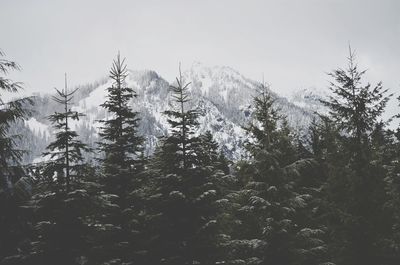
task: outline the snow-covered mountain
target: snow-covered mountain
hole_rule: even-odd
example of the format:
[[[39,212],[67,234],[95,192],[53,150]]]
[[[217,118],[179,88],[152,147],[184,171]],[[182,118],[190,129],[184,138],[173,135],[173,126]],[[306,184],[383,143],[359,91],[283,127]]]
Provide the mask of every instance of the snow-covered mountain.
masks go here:
[[[260,84],[245,77],[235,70],[229,67],[208,67],[195,62],[190,69],[183,71],[184,82],[191,82],[190,91],[192,99],[187,106],[191,108],[198,108],[201,113],[199,121],[200,125],[198,129],[199,134],[209,130],[229,158],[239,160],[243,153],[243,145],[246,135],[242,127],[250,122],[252,110],[252,101]],[[150,70],[136,71],[130,71],[126,83],[137,92],[138,97],[131,102],[134,109],[141,114],[140,132],[146,138],[146,148],[147,154],[151,153],[157,145],[158,137],[168,134],[169,127],[163,112],[172,107],[171,96],[169,89],[170,83],[155,72]],[[104,79],[95,83],[81,87],[73,105],[73,109],[81,112],[86,115],[72,125],[78,132],[84,141],[93,146],[98,140],[99,125],[98,120],[107,118],[108,113],[99,105],[104,102],[107,95],[106,90],[111,84],[111,80]],[[26,162],[31,162],[34,158],[39,157],[45,146],[52,138],[52,129],[46,117],[56,110],[61,111],[60,106],[51,101],[50,95],[38,95],[33,109],[34,113],[24,124],[25,130],[29,135],[30,140],[27,147],[31,152]],[[276,100],[276,105],[288,119],[290,125],[298,131],[306,129],[313,117],[314,107],[310,107],[300,94],[289,100],[274,93]]]
[[[327,113],[328,111],[327,107],[322,104],[321,102],[322,100],[327,98],[328,97],[328,93],[324,93],[314,88],[308,88],[304,89],[301,89],[292,94],[290,98],[289,99],[290,102],[302,108],[311,112],[317,112],[321,114],[323,113]]]

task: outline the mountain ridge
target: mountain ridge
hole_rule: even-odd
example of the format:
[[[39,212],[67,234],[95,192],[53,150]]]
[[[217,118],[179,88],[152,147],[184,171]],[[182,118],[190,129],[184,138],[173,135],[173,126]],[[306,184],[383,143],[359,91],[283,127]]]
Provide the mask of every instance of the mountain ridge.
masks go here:
[[[244,155],[243,145],[247,137],[243,127],[251,121],[252,101],[260,83],[245,77],[233,68],[225,66],[218,66],[208,67],[196,61],[190,68],[183,71],[182,75],[186,82],[191,82],[189,91],[192,100],[187,104],[187,108],[198,108],[200,112],[198,134],[204,133],[209,130],[222,149],[229,159],[238,160]],[[170,97],[169,85],[175,82],[169,82],[163,78],[156,72],[152,70],[130,70],[127,79],[127,85],[133,88],[139,96],[130,103],[134,110],[139,112],[141,120],[139,130],[146,140],[146,155],[150,155],[156,147],[159,137],[168,135],[169,126],[163,112],[172,107]],[[99,124],[98,120],[108,118],[108,113],[99,106],[106,99],[107,93],[106,89],[111,85],[111,79],[103,79],[92,84],[81,86],[72,106],[72,109],[86,114],[79,121],[71,124],[72,128],[76,130],[82,139],[91,146],[95,146],[98,140]],[[33,108],[34,114],[22,125],[32,134],[28,136],[37,148],[32,151],[32,155],[25,159],[26,162],[39,161],[38,157],[46,145],[52,138],[52,130],[46,117],[55,111],[61,108],[51,101],[50,95],[39,95],[36,99],[37,104]],[[314,116],[313,110],[299,105],[299,97],[289,100],[272,91],[275,101],[275,105],[287,118],[291,126],[299,133],[306,130]]]

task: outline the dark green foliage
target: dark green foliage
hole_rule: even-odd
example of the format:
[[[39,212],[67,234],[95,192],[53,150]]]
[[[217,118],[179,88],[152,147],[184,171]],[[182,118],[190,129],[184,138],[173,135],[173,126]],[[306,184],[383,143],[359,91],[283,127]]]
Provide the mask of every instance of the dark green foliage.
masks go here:
[[[29,232],[29,240],[17,255],[8,257],[3,264],[24,264],[28,265],[32,264],[63,264],[67,265],[80,264],[98,264],[102,246],[99,246],[100,238],[113,229],[118,229],[106,224],[105,220],[112,212],[116,211],[118,207],[112,203],[115,198],[101,191],[102,187],[96,183],[97,178],[94,174],[94,170],[89,167],[81,170],[82,175],[70,184],[70,192],[40,180],[35,183],[32,198],[23,207],[24,212],[29,218],[31,224]]]
[[[383,243],[385,247],[384,252],[385,257],[389,262],[386,264],[397,264],[400,260],[400,162],[400,151],[400,131],[398,128],[396,132],[390,131],[380,135],[379,145],[375,145],[383,152],[381,154],[386,158],[390,158],[385,161],[388,169],[388,173],[385,179],[386,184],[385,188],[388,196],[389,197],[385,205],[386,210],[390,212],[391,222],[388,226],[390,236],[384,238]],[[382,145],[382,140],[384,141],[384,145]]]
[[[70,129],[69,125],[72,120],[77,120],[82,115],[69,109],[69,104],[75,91],[68,93],[66,86],[64,91],[57,90],[58,96],[53,99],[64,106],[64,112],[57,112],[48,117],[57,131],[55,140],[48,146],[44,156],[49,156],[49,161],[32,167],[30,171],[35,180],[32,198],[22,207],[25,216],[29,216],[30,225],[29,236],[24,247],[20,249],[19,253],[6,259],[4,264],[63,264],[67,265],[80,264],[101,264],[97,261],[104,261],[99,254],[104,246],[99,244],[103,242],[102,238],[111,231],[120,229],[108,223],[107,218],[119,209],[113,202],[116,197],[103,192],[103,187],[97,183],[99,179],[94,169],[84,163],[83,152],[91,150],[79,140],[76,132]],[[22,183],[16,187],[25,185]]]
[[[362,78],[367,71],[359,71],[355,59],[354,51],[349,50],[348,65],[346,69],[338,69],[329,74],[334,81],[331,82],[330,89],[333,94],[328,100],[323,102],[329,109],[329,116],[337,125],[339,129],[347,133],[354,139],[354,148],[361,148],[362,143],[368,142],[368,135],[373,129],[377,121],[381,116],[389,99],[393,95],[386,96],[388,90],[384,89],[381,82],[374,86],[368,83],[366,85],[362,83]],[[363,152],[359,149],[353,151]]]
[[[197,110],[194,109],[186,110],[185,105],[190,99],[188,89],[190,83],[184,83],[180,69],[179,70],[179,78],[176,78],[176,85],[171,85],[170,88],[172,93],[172,97],[176,105],[175,108],[164,112],[164,113],[168,118],[167,120],[171,127],[170,136],[166,138],[164,144],[165,154],[170,155],[173,160],[168,162],[166,166],[170,166],[172,170],[176,170],[181,169],[185,170],[198,164],[198,158],[196,153],[199,143],[199,137],[193,137],[195,129],[198,125],[197,119],[199,114]]]
[[[83,152],[88,152],[89,148],[78,139],[78,134],[69,127],[69,122],[75,120],[79,120],[79,117],[84,115],[71,110],[69,104],[73,98],[73,96],[76,91],[68,92],[67,87],[67,81],[65,78],[65,90],[61,91],[56,88],[57,96],[53,97],[54,101],[64,106],[64,112],[56,112],[48,117],[49,121],[53,124],[54,129],[57,130],[56,139],[46,147],[47,151],[42,154],[45,156],[49,156],[49,161],[43,170],[43,175],[51,179],[56,172],[57,176],[57,180],[59,184],[65,183],[65,187],[67,192],[71,191],[70,186],[71,181],[75,180],[76,176],[79,172],[79,170],[82,166],[83,156]]]
[[[329,75],[334,79],[330,88],[333,94],[324,104],[330,109],[329,117],[323,117],[321,124],[312,131],[312,143],[315,155],[322,164],[322,172],[326,182],[324,193],[327,204],[326,220],[331,230],[331,236],[332,240],[331,249],[338,264],[389,264],[385,258],[382,243],[388,235],[387,227],[390,226],[390,219],[386,210],[383,206],[387,198],[385,192],[385,177],[387,173],[383,152],[377,149],[376,143],[383,140],[383,135],[379,136],[384,130],[379,120],[391,95],[386,96],[386,91],[380,82],[374,87],[369,84],[363,85],[362,78],[366,71],[359,71],[355,62],[354,53],[350,50],[348,69],[337,69]]]
[[[18,166],[24,150],[19,150],[16,144],[16,140],[20,138],[20,135],[10,135],[9,133],[11,124],[24,119],[28,114],[28,110],[23,107],[32,102],[32,98],[28,97],[9,101],[5,101],[0,97],[0,175],[0,188],[5,190],[10,188],[11,183],[16,181],[23,175]],[[16,93],[22,90],[22,83],[14,82],[6,77],[10,71],[19,70],[19,66],[14,62],[1,58],[5,55],[0,50],[0,91],[7,93]]]
[[[199,138],[193,137],[194,127],[197,126],[197,112],[184,110],[185,104],[189,99],[187,91],[189,84],[184,84],[181,73],[176,85],[171,88],[176,109],[164,112],[168,117],[168,121],[172,127],[171,134],[163,140],[161,148],[156,153],[156,157],[150,162],[151,172],[150,176],[153,180],[153,189],[149,197],[148,204],[152,218],[150,219],[149,228],[153,240],[149,241],[150,257],[150,264],[185,264],[193,258],[192,246],[188,246],[189,242],[193,236],[194,221],[193,210],[191,203],[192,199],[187,196],[193,196],[187,193],[189,187],[188,185],[192,176],[188,174],[188,170],[193,168],[195,161],[195,150],[192,144]]]
[[[176,86],[171,86],[172,96],[176,108],[165,112],[171,127],[171,134],[164,139],[160,148],[150,164],[149,176],[152,180],[153,188],[148,196],[149,216],[150,216],[148,230],[151,231],[149,236],[150,264],[214,264],[219,260],[218,239],[218,228],[221,225],[217,222],[218,212],[216,201],[220,199],[222,195],[220,183],[224,174],[222,170],[227,170],[227,165],[222,155],[219,154],[217,145],[209,132],[199,137],[194,135],[195,129],[198,124],[197,120],[198,112],[194,110],[186,110],[186,104],[189,100],[188,85],[184,82],[181,73],[176,81]]]
[[[102,105],[109,113],[108,119],[102,121],[99,148],[102,155],[95,167],[84,160],[84,152],[90,151],[69,126],[82,115],[70,109],[70,103],[76,90],[71,92],[57,90],[56,102],[63,106],[49,118],[57,132],[54,140],[43,154],[51,159],[43,163],[25,166],[26,173],[19,164],[22,152],[16,146],[18,136],[13,135],[11,124],[23,120],[27,99],[0,103],[0,260],[1,265],[75,265],[134,265],[214,265],[218,264],[245,265],[265,264],[278,265],[377,265],[400,265],[400,130],[388,129],[388,124],[381,117],[390,96],[380,82],[375,86],[363,83],[365,71],[359,71],[355,62],[354,53],[350,51],[348,68],[335,70],[330,75],[333,79],[330,87],[332,95],[323,102],[330,111],[325,115],[320,115],[312,122],[308,135],[303,138],[293,132],[281,111],[275,108],[274,97],[269,88],[262,83],[254,102],[253,119],[246,128],[248,139],[246,143],[247,159],[233,163],[225,158],[209,131],[197,136],[199,110],[188,108],[191,91],[179,68],[179,76],[171,87],[172,108],[165,113],[171,129],[169,135],[162,138],[154,156],[144,159],[143,154],[143,138],[138,135],[139,115],[132,106],[137,93],[126,84],[128,73],[125,62],[118,56],[109,72],[112,82],[107,99]],[[0,59],[0,86],[3,91],[16,92],[21,86],[2,76],[17,68],[15,63]]]
[[[119,53],[117,58],[113,63],[110,73],[110,77],[113,82],[112,86],[107,89],[108,95],[107,100],[101,106],[109,112],[110,118],[106,120],[101,121],[102,124],[100,136],[103,141],[99,142],[100,150],[105,155],[101,160],[105,176],[106,188],[110,192],[119,196],[122,203],[126,198],[130,182],[134,172],[139,171],[141,166],[140,158],[142,150],[143,139],[137,133],[139,119],[137,113],[133,111],[130,106],[131,102],[136,96],[135,91],[126,85],[127,67],[125,63],[125,59],[121,60]]]
[[[30,221],[32,228],[30,232],[30,243],[17,255],[8,258],[6,262],[14,262],[24,264],[79,264],[78,260],[88,248],[88,240],[89,226],[86,222],[87,207],[93,208],[89,203],[90,197],[82,185],[83,181],[77,175],[84,172],[82,151],[89,151],[86,145],[76,139],[78,135],[68,127],[68,121],[78,119],[79,113],[71,111],[68,103],[72,100],[72,96],[75,91],[68,93],[66,87],[64,91],[57,91],[59,97],[54,97],[55,101],[63,105],[64,113],[55,113],[49,117],[57,132],[55,141],[48,146],[49,152],[43,153],[50,156],[50,161],[41,166],[35,168],[35,173],[40,177],[36,179],[32,197],[24,207],[24,213],[31,216]],[[53,177],[54,172],[57,172],[57,178]]]
[[[5,256],[16,254],[18,248],[23,240],[26,236],[25,221],[22,216],[18,207],[25,198],[30,196],[29,192],[30,186],[25,189],[19,184],[20,190],[16,185],[24,175],[24,172],[20,165],[20,160],[25,150],[20,150],[16,144],[21,135],[17,134],[11,134],[10,127],[17,122],[23,120],[29,112],[24,106],[32,102],[32,98],[23,98],[6,101],[0,97],[0,262]],[[19,92],[22,88],[22,84],[6,78],[10,71],[19,70],[18,64],[3,58],[3,53],[0,49],[0,93],[14,93]]]
[[[125,262],[132,262],[141,259],[143,242],[139,242],[141,239],[141,231],[142,224],[140,214],[144,207],[138,204],[142,198],[140,194],[143,180],[141,170],[142,172],[144,164],[143,151],[143,138],[138,135],[139,118],[137,112],[133,111],[131,105],[136,96],[136,92],[126,84],[126,79],[128,75],[127,67],[125,63],[125,59],[121,60],[119,53],[117,58],[113,63],[110,73],[110,77],[113,83],[107,90],[108,94],[107,99],[101,106],[108,111],[109,119],[100,121],[102,124],[100,136],[103,140],[99,143],[99,148],[104,156],[100,159],[103,175],[101,181],[104,185],[105,191],[117,196],[116,203],[119,207],[119,211],[114,212],[106,221],[111,225],[116,228],[109,232],[107,236],[101,239],[105,245],[100,256],[104,257],[103,262],[108,259],[111,264]]]
[[[244,187],[228,195],[229,200],[235,209],[239,233],[236,232],[227,244],[231,248],[229,264],[318,264],[324,261],[326,250],[326,245],[322,239],[324,232],[323,228],[312,222],[311,205],[315,200],[312,191],[318,188],[303,183],[308,168],[313,167],[315,162],[311,160],[296,160],[296,150],[287,123],[273,106],[273,101],[268,88],[262,85],[258,95],[255,99],[254,123],[250,125],[247,129],[251,138],[248,143],[248,149],[251,155],[251,160],[240,165],[238,176],[243,182]]]
[[[205,133],[199,136],[199,147],[200,151],[198,153],[198,159],[200,164],[204,166],[211,166],[215,168],[220,170],[226,174],[230,173],[229,172],[229,164],[227,159],[222,152],[218,151],[218,143],[214,140],[210,131],[206,131]]]

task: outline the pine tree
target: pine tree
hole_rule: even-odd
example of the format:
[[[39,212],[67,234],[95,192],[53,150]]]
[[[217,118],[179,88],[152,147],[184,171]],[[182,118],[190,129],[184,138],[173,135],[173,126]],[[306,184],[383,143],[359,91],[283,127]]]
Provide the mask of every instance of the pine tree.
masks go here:
[[[50,161],[49,161],[44,169],[44,175],[53,176],[56,171],[57,179],[60,184],[65,184],[65,188],[67,193],[71,190],[71,183],[74,179],[82,166],[83,156],[83,152],[87,152],[91,150],[86,145],[77,139],[78,135],[75,131],[71,129],[69,125],[71,121],[78,120],[83,114],[71,110],[70,104],[73,99],[73,95],[78,90],[76,89],[68,93],[66,74],[65,77],[65,89],[61,91],[56,89],[57,96],[53,96],[53,100],[63,106],[65,112],[56,112],[49,116],[49,120],[57,131],[55,140],[46,147],[47,151],[42,154],[45,156],[49,156]]]
[[[77,133],[70,128],[71,121],[79,119],[82,114],[71,110],[70,103],[76,90],[68,93],[66,81],[65,89],[61,91],[56,89],[57,95],[52,98],[64,107],[64,112],[56,112],[48,117],[57,131],[55,139],[48,147],[47,151],[42,154],[50,160],[43,165],[34,166],[35,182],[33,186],[32,198],[23,206],[25,214],[31,216],[32,229],[29,233],[30,239],[20,253],[7,259],[10,264],[63,264],[67,265],[80,264],[100,264],[99,252],[104,249],[102,237],[119,229],[111,224],[108,224],[108,220],[119,207],[114,204],[115,196],[104,192],[99,182],[99,178],[93,167],[85,163],[83,153],[91,150],[86,145],[80,141]]]
[[[11,134],[10,128],[19,121],[23,121],[29,113],[27,105],[32,104],[32,98],[28,97],[7,101],[0,97],[0,213],[0,263],[3,258],[10,255],[17,254],[17,250],[22,240],[27,236],[22,233],[26,232],[25,227],[25,222],[22,218],[20,211],[18,207],[25,197],[19,197],[18,183],[25,183],[30,184],[24,180],[25,174],[20,164],[20,162],[25,150],[21,150],[16,146],[16,142],[21,139],[21,135],[15,135]],[[6,78],[10,71],[19,70],[19,66],[14,62],[2,58],[4,54],[0,49],[0,93],[16,93],[22,90],[22,84]],[[26,187],[29,188],[23,192],[29,191],[30,187]]]
[[[199,146],[200,150],[198,159],[201,165],[206,166],[211,166],[215,168],[220,170],[226,174],[230,173],[229,172],[229,163],[227,159],[223,153],[218,150],[219,147],[217,142],[214,140],[212,135],[210,131],[206,131],[205,133],[199,136],[199,142],[200,140]]]
[[[381,141],[376,145],[383,153],[383,157],[390,159],[384,164],[387,166],[388,172],[385,180],[386,186],[385,186],[388,197],[384,207],[390,214],[384,218],[391,221],[386,226],[389,230],[385,237],[383,237],[385,260],[387,264],[396,264],[400,262],[400,188],[400,165],[399,161],[400,155],[400,130],[398,127],[396,131],[385,131],[381,135]]]
[[[251,157],[251,161],[244,161],[238,165],[238,174],[244,186],[227,196],[236,209],[234,214],[238,220],[236,222],[241,232],[235,233],[227,243],[231,250],[229,255],[231,264],[241,263],[246,264],[318,264],[324,261],[325,257],[326,247],[322,239],[323,227],[307,222],[310,211],[309,205],[312,201],[313,197],[300,181],[307,168],[312,167],[313,162],[309,159],[297,160],[296,150],[290,131],[284,118],[274,106],[274,102],[268,87],[262,84],[258,95],[255,99],[254,122],[246,129],[251,137],[247,145]]]
[[[174,105],[174,109],[164,112],[168,117],[168,121],[172,129],[170,135],[161,140],[162,144],[156,153],[149,166],[153,181],[153,189],[147,203],[151,210],[153,218],[151,220],[149,228],[154,233],[151,237],[157,239],[149,242],[150,254],[150,264],[185,264],[193,253],[190,253],[187,246],[193,230],[191,228],[194,224],[189,223],[193,214],[187,192],[187,170],[193,167],[195,160],[195,150],[192,142],[197,140],[197,138],[192,139],[197,122],[197,111],[193,110],[185,110],[186,104],[189,100],[188,88],[190,84],[185,84],[181,72],[180,72],[175,85],[170,86]]]
[[[198,113],[197,109],[187,109],[187,104],[190,99],[189,92],[189,83],[185,83],[180,70],[176,85],[171,86],[173,108],[165,112],[168,117],[168,121],[171,127],[171,134],[162,140],[162,145],[156,153],[150,164],[150,171],[153,189],[148,197],[148,204],[152,215],[149,228],[153,233],[150,237],[155,239],[149,242],[150,264],[214,264],[218,259],[218,241],[216,236],[218,231],[216,201],[222,197],[219,187],[220,176],[224,174],[219,168],[225,168],[217,151],[218,147],[209,133],[199,137],[195,135]]]
[[[32,96],[9,101],[5,101],[0,98],[0,150],[1,148],[0,157],[0,175],[1,188],[6,191],[11,187],[13,182],[14,182],[23,174],[18,166],[24,152],[24,150],[19,150],[16,146],[16,140],[20,138],[20,135],[9,135],[10,126],[16,122],[24,119],[29,113],[28,109],[26,108],[27,104],[32,104]],[[6,93],[16,93],[22,90],[22,84],[6,78],[10,71],[15,70],[19,70],[19,66],[14,62],[4,59],[0,59],[0,89]],[[0,51],[0,57],[4,56],[3,52]]]
[[[338,264],[376,264],[382,262],[382,252],[379,240],[380,234],[384,234],[385,214],[382,206],[386,200],[384,186],[385,171],[382,163],[374,163],[377,154],[373,147],[372,140],[372,133],[376,127],[388,101],[391,95],[386,96],[387,92],[383,87],[381,82],[374,86],[361,82],[366,71],[359,71],[355,59],[354,52],[350,50],[347,69],[336,69],[330,75],[333,79],[330,88],[332,95],[329,99],[323,102],[329,109],[329,115],[325,119],[332,128],[337,128],[337,133],[328,133],[323,141],[328,144],[324,158],[324,167],[329,170],[323,172],[327,181],[326,190],[327,199],[330,203],[330,215],[328,222],[331,228],[334,242],[331,246],[336,256]]]
[[[116,202],[119,208],[107,221],[117,228],[102,239],[105,246],[99,255],[102,259],[110,264],[124,262],[131,262],[132,260],[139,259],[141,248],[139,243],[140,237],[140,231],[137,230],[142,224],[139,222],[141,209],[139,203],[140,199],[136,197],[137,193],[142,189],[142,172],[144,160],[142,156],[143,152],[143,139],[138,133],[139,120],[138,113],[134,111],[130,105],[136,96],[136,92],[126,84],[126,80],[128,73],[127,66],[124,59],[119,56],[114,61],[110,73],[110,77],[112,81],[112,85],[107,89],[108,93],[107,99],[101,106],[107,110],[109,115],[109,119],[101,120],[102,126],[100,136],[103,140],[99,143],[99,149],[104,155],[100,160],[103,171],[103,181],[105,192],[118,196]]]
[[[80,264],[102,264],[103,258],[98,254],[107,249],[101,238],[119,229],[108,223],[108,219],[119,208],[114,203],[116,197],[102,191],[103,187],[98,184],[98,176],[93,168],[87,165],[81,169],[78,178],[71,182],[70,191],[66,193],[66,189],[61,189],[40,178],[36,182],[33,189],[33,196],[24,206],[24,211],[29,214],[32,229],[29,233],[29,240],[17,255],[8,258],[8,264],[63,264],[67,265]]]
[[[33,237],[29,247],[18,256],[18,262],[32,264],[78,264],[78,260],[87,248],[87,236],[89,232],[89,227],[81,217],[86,214],[90,198],[82,185],[83,179],[79,179],[83,171],[83,159],[82,152],[90,150],[87,146],[77,139],[77,133],[70,128],[69,123],[73,120],[78,120],[82,115],[70,109],[70,103],[76,90],[67,92],[67,82],[65,76],[65,90],[56,90],[58,96],[53,97],[54,101],[64,106],[64,112],[51,114],[49,118],[57,131],[55,140],[47,146],[47,151],[42,155],[49,156],[49,161],[43,167],[39,166],[35,169],[40,177],[35,182],[32,199],[26,204],[25,209],[32,209]],[[57,171],[57,178],[53,177]]]
[[[327,100],[322,102],[329,108],[329,116],[338,126],[341,130],[349,135],[352,139],[351,143],[352,151],[357,157],[357,159],[363,159],[363,146],[368,145],[368,135],[373,129],[377,121],[381,116],[386,106],[388,101],[392,95],[386,96],[388,90],[383,88],[382,81],[372,87],[370,83],[363,85],[361,81],[366,71],[359,71],[355,59],[355,53],[349,48],[348,66],[347,69],[338,69],[329,74],[334,80],[331,83],[329,88],[333,95]]]
[[[190,99],[188,88],[190,83],[185,84],[182,75],[180,68],[179,69],[179,78],[176,78],[176,85],[171,85],[170,87],[173,99],[176,104],[176,108],[163,112],[168,118],[167,120],[171,127],[170,136],[165,140],[163,148],[165,148],[165,155],[171,155],[168,153],[174,153],[170,156],[175,160],[171,161],[166,160],[173,170],[185,170],[196,165],[197,161],[196,152],[196,148],[198,148],[199,138],[193,136],[198,125],[197,119],[199,114],[197,109],[192,109],[186,110],[185,105]]]
[[[384,264],[396,264],[400,262],[400,232],[399,221],[400,213],[399,209],[400,197],[400,180],[399,176],[400,168],[399,162],[400,155],[399,151],[400,129],[393,130],[387,127],[387,123],[381,121],[375,124],[375,127],[371,133],[371,164],[375,164],[375,170],[374,175],[378,175],[385,176],[384,181],[386,196],[379,199],[383,202],[381,214],[383,214],[378,231],[377,239],[381,254],[380,261]],[[396,115],[392,118],[398,118],[400,115]]]
[[[110,74],[113,84],[107,89],[108,93],[107,99],[101,106],[109,112],[110,118],[105,120],[101,120],[102,126],[100,136],[104,141],[99,142],[100,149],[104,154],[104,158],[100,159],[104,170],[106,184],[106,188],[111,192],[119,196],[120,203],[124,204],[130,187],[129,183],[132,181],[133,173],[138,172],[141,167],[140,157],[143,149],[143,138],[138,135],[138,121],[139,123],[138,113],[133,111],[130,105],[131,101],[136,97],[136,92],[126,84],[126,79],[128,75],[127,66],[124,59],[121,60],[119,53],[117,58],[113,63]]]
[[[196,155],[198,163],[194,169],[188,172],[190,182],[187,184],[189,188],[188,194],[191,195],[191,203],[194,210],[194,219],[196,222],[193,233],[192,245],[193,251],[192,263],[205,264],[215,264],[223,260],[223,237],[224,217],[221,218],[221,211],[223,208],[221,201],[226,193],[225,189],[230,183],[226,183],[231,176],[226,175],[229,173],[228,162],[223,153],[219,151],[219,147],[208,130],[207,132],[199,136],[199,142]]]

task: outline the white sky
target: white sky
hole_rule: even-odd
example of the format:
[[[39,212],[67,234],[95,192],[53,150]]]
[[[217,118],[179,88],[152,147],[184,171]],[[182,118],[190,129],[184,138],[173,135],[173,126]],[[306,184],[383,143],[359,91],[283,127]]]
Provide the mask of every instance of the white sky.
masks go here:
[[[369,69],[367,76],[371,82],[382,80],[385,86],[400,94],[400,0],[278,0],[274,1],[238,0],[145,0],[141,1],[103,0],[68,0],[64,1],[50,0],[0,0],[0,47],[10,59],[17,61],[24,70],[11,77],[25,83],[26,91],[37,91],[46,92],[63,85],[63,73],[67,71],[71,85],[90,83],[106,75],[118,50],[127,58],[129,69],[153,69],[170,82],[176,74],[179,60],[186,69],[196,60],[208,65],[229,65],[251,79],[261,80],[263,74],[274,90],[283,94],[302,88],[314,87],[324,90],[328,85],[326,72],[345,65],[349,42],[356,51],[360,67]]]

